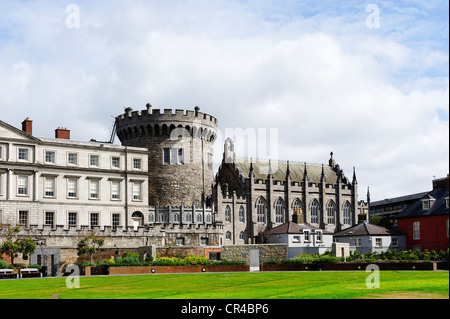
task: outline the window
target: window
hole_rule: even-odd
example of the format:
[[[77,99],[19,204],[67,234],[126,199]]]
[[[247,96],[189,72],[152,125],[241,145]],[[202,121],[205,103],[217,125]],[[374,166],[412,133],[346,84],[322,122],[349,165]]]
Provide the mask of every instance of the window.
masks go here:
[[[164,164],[170,164],[170,149],[166,148],[164,150]]]
[[[448,208],[449,208],[449,197],[445,197],[445,207]]]
[[[316,231],[316,238],[318,242],[322,242],[323,240],[323,236],[322,231]]]
[[[327,206],[327,220],[328,224],[335,224],[335,212],[336,214],[335,203],[332,201],[330,201]]]
[[[154,223],[155,219],[155,217],[153,213],[150,213],[149,216],[149,221],[150,223]]]
[[[164,164],[174,164],[172,165],[181,164],[179,165],[184,164],[184,151],[182,148],[178,149],[174,148],[170,149],[171,148],[164,148],[163,153]]]
[[[239,237],[239,239],[244,240],[244,232],[240,232]]]
[[[97,213],[91,213],[90,216],[90,227],[93,228],[95,226],[99,226],[99,214]]]
[[[227,205],[225,211],[225,221],[227,222],[231,222],[231,209],[229,205]]]
[[[275,206],[275,215],[276,223],[284,223],[284,217],[285,209],[283,200],[280,198],[276,201]]]
[[[211,218],[211,214],[207,213],[209,214],[206,214],[206,223],[211,223],[212,222]]]
[[[361,238],[354,238],[353,240],[354,242],[354,246],[359,247],[361,247]]]
[[[45,163],[50,163],[54,164],[55,162],[55,152],[53,151],[45,151]]]
[[[203,219],[202,214],[198,213],[197,216],[196,220],[197,222],[198,223],[202,223]]]
[[[423,200],[422,203],[422,209],[425,210],[429,210],[430,208],[430,201],[428,200]]]
[[[207,246],[208,244],[208,238],[204,237],[202,237],[201,240],[200,244],[203,246]]]
[[[4,159],[3,158],[3,146],[0,146],[0,160]]]
[[[343,221],[345,225],[350,225],[351,221],[351,207],[349,202],[348,201],[344,204],[343,211]]]
[[[257,202],[257,222],[265,223],[266,210],[266,206],[264,198],[260,197]]]
[[[413,239],[416,240],[420,239],[420,222],[418,221],[414,221],[413,224]]]
[[[319,222],[319,205],[317,201],[318,200],[313,200],[310,207],[311,215],[311,223],[316,224],[320,223]]]
[[[179,213],[175,213],[174,216],[173,220],[175,223],[179,223],[180,221],[180,217]]]
[[[112,214],[112,229],[115,230],[116,230],[119,225],[120,227],[120,214]]]
[[[176,238],[176,245],[179,246],[184,246],[185,242],[185,241],[184,237],[179,237],[181,238]]]
[[[111,162],[112,169],[113,168],[120,168],[120,158],[118,157],[112,157]]]
[[[47,197],[55,197],[55,178],[45,178],[45,185],[44,196]]]
[[[75,179],[68,179],[67,182],[67,197],[70,198],[77,198],[77,180]]]
[[[77,213],[75,212],[69,212],[68,215],[68,225],[74,227],[78,226],[77,225]]]
[[[18,151],[18,159],[22,161],[28,161],[29,156],[28,153],[28,149],[23,148],[19,148]]]
[[[382,247],[382,238],[375,238],[375,247],[379,247],[378,248]]]
[[[310,242],[310,232],[307,230],[305,230],[304,233],[304,241],[306,242]]]
[[[398,247],[398,238],[394,237],[393,239],[392,237],[392,247]]]
[[[54,227],[54,212],[45,212],[45,219],[44,224],[52,227],[53,229]]]
[[[120,198],[120,182],[111,182],[111,199],[114,200],[119,200]]]
[[[134,158],[133,161],[133,169],[140,170],[141,170],[141,159]]]
[[[226,240],[231,240],[231,232],[229,231],[227,231],[226,236]]]
[[[71,165],[78,165],[78,154],[74,153],[68,153],[68,164]]]
[[[191,213],[187,213],[189,214],[186,214],[186,222],[190,222],[188,223],[192,222],[192,217]]]
[[[89,162],[90,166],[99,167],[99,155],[90,155],[89,158]]]
[[[21,226],[28,226],[28,211],[19,211],[19,219],[18,224]]]
[[[28,176],[18,176],[17,179],[17,191],[18,195],[28,195]]]
[[[100,184],[98,180],[90,180],[89,183],[89,195],[90,199],[99,199],[99,184]]]
[[[296,243],[301,243],[301,236],[295,235],[297,236],[293,236],[293,241],[291,242]]]
[[[141,200],[141,183],[133,183],[133,200]]]
[[[245,223],[245,211],[243,206],[240,206],[239,213],[239,222],[241,223]]]
[[[294,213],[300,214],[301,212],[301,201],[297,198],[294,202],[292,206],[293,208]]]

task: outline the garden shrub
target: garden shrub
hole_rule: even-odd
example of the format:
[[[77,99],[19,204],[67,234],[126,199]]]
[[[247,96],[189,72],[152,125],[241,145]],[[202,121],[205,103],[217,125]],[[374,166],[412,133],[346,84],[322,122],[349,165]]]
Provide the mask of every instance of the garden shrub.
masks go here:
[[[0,269],[12,269],[13,267],[11,266],[5,261],[1,259],[0,260]]]

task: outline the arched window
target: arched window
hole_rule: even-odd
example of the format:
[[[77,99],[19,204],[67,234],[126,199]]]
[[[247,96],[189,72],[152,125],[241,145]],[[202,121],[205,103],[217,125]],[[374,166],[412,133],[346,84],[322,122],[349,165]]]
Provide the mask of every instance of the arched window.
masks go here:
[[[275,204],[275,215],[276,223],[284,223],[285,208],[284,201],[280,198],[279,197]]]
[[[327,220],[328,224],[335,224],[335,220],[336,210],[335,204],[332,200],[328,203],[327,208]]]
[[[240,206],[239,213],[239,221],[240,223],[244,223],[245,221],[245,211],[243,206]]]
[[[318,224],[319,222],[319,204],[315,198],[310,205],[311,219],[311,223],[314,224]]]
[[[174,221],[175,223],[180,221],[180,217],[179,213],[175,213],[174,216]]]
[[[197,223],[201,223],[203,219],[202,216],[201,212],[200,214],[199,212],[196,217],[196,219]]]
[[[231,240],[231,233],[229,230],[226,234],[226,238],[227,240]]]
[[[155,221],[154,215],[155,214],[151,213],[149,215],[149,222],[152,223]]]
[[[225,221],[227,222],[231,222],[231,209],[229,205],[227,205],[225,211]]]
[[[239,237],[239,239],[244,240],[244,232],[240,232]]]
[[[207,214],[206,217],[206,223],[211,223],[212,222],[211,219],[211,214]]]
[[[263,197],[260,197],[257,202],[256,206],[257,210],[257,222],[265,223],[266,209],[266,205],[265,201]]]
[[[349,202],[347,201],[346,201],[343,208],[343,223],[346,225],[350,225],[351,223],[351,206]]]
[[[186,214],[186,222],[192,222],[192,217],[191,213],[187,213],[189,214]]]

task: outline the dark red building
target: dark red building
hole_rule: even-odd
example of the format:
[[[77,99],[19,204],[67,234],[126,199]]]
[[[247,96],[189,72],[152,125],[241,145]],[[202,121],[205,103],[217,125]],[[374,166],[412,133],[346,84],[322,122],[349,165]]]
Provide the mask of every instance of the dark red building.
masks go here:
[[[446,250],[449,246],[449,174],[447,177],[433,181],[433,190],[429,192],[410,206],[404,210],[397,216],[398,220],[398,230],[407,233],[407,249],[424,251],[426,249],[429,251],[435,250],[437,253],[441,250]]]

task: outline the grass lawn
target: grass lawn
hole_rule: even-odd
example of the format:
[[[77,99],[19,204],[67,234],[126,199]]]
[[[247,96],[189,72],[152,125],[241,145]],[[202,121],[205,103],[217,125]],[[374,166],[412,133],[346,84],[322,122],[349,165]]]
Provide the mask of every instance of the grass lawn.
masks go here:
[[[66,284],[66,277],[54,278],[11,280],[0,280],[0,299],[49,299],[53,298],[66,299],[315,299],[398,298],[430,298],[449,299],[449,271],[380,271],[380,288],[370,289],[366,287],[366,279],[369,274],[363,271],[323,271],[321,272],[263,272],[179,274],[166,274],[119,276],[80,277],[80,288],[67,289]]]

